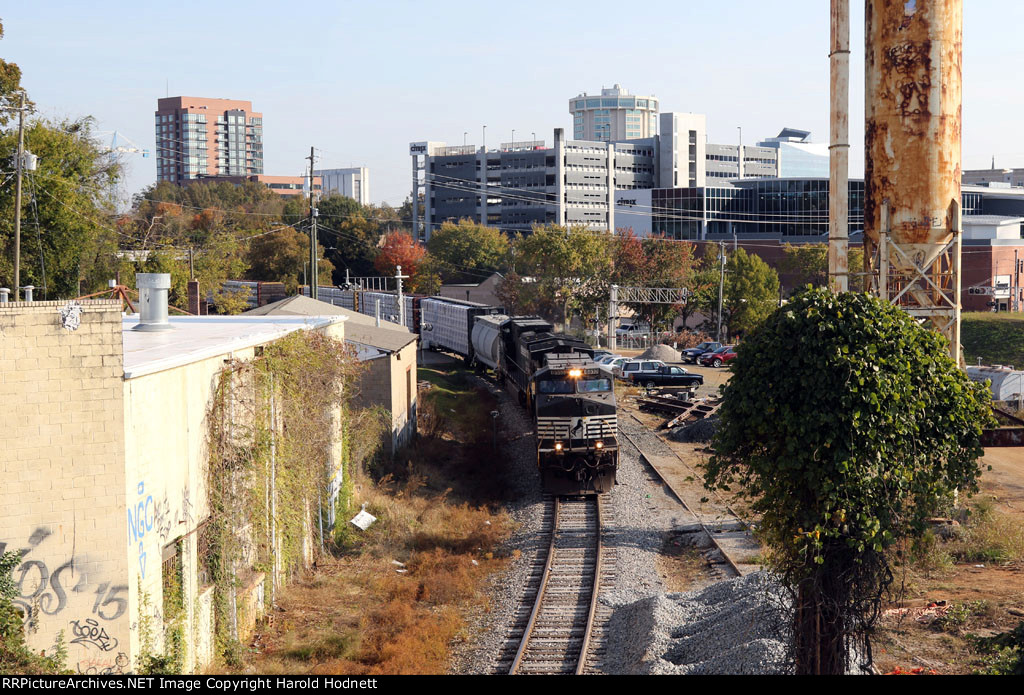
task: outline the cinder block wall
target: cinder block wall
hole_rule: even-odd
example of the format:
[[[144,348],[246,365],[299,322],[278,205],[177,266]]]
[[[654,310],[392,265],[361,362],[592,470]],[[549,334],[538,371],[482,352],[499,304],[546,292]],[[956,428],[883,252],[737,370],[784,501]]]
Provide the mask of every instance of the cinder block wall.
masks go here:
[[[5,406],[0,427],[0,473],[0,549],[22,552],[23,561],[13,574],[19,593],[18,604],[29,614],[29,644],[38,650],[50,650],[60,632],[69,649],[68,666],[75,672],[94,674],[129,672],[130,668],[128,590],[129,565],[124,539],[125,517],[124,426],[121,306],[116,300],[81,301],[78,328],[64,327],[59,310],[69,307],[67,301],[0,304],[0,401]]]

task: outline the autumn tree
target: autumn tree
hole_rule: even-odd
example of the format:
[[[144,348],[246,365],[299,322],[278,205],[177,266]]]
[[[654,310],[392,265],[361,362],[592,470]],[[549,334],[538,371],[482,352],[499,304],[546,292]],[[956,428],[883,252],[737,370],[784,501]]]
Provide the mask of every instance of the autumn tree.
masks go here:
[[[411,236],[403,231],[396,231],[388,233],[385,237],[383,244],[378,251],[373,265],[381,275],[394,276],[397,267],[401,267],[402,274],[410,276],[410,284],[416,279],[418,270],[426,254],[424,247],[413,240]]]
[[[516,271],[537,281],[526,286],[535,294],[540,308],[550,310],[557,307],[564,330],[568,330],[569,320],[573,309],[585,311],[592,309],[607,294],[612,268],[612,235],[581,228],[568,228],[553,226],[535,228],[532,232],[517,238],[514,244]]]
[[[759,517],[758,534],[771,550],[765,555],[793,597],[792,626],[797,673],[842,674],[855,656],[871,664],[870,636],[887,589],[893,584],[892,549],[907,547],[926,532],[928,519],[957,492],[968,495],[977,491],[982,430],[992,418],[987,386],[971,382],[950,357],[946,340],[892,304],[862,293],[833,294],[826,289],[809,289],[775,311],[738,347],[713,443],[713,455],[705,469],[706,486],[740,494]]]
[[[506,268],[509,250],[509,238],[497,229],[463,219],[456,223],[446,222],[439,228],[433,230],[430,239],[427,243],[427,249],[440,266],[442,276],[446,282],[479,282],[494,272],[500,272]]]

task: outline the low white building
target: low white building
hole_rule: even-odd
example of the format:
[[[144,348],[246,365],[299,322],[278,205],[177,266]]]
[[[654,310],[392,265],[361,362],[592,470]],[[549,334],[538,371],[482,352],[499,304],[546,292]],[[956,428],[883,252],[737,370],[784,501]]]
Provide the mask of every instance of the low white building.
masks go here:
[[[138,316],[122,317],[120,301],[97,300],[80,302],[24,302],[0,304],[0,393],[7,402],[18,403],[18,416],[0,428],[5,480],[0,489],[0,550],[20,550],[23,560],[14,573],[18,606],[29,621],[28,644],[38,650],[50,650],[61,633],[68,649],[67,666],[74,672],[92,675],[131,673],[145,654],[162,653],[169,629],[178,631],[184,670],[196,670],[214,659],[215,588],[204,568],[204,529],[211,515],[208,472],[210,463],[209,416],[224,374],[233,365],[250,363],[277,341],[298,331],[316,331],[343,341],[345,317],[251,317],[213,316],[170,318],[168,330],[136,330]],[[226,601],[230,634],[243,641],[269,599],[267,586],[284,580],[276,569],[262,570],[243,559],[231,567],[234,578]],[[333,431],[324,463],[333,471],[341,470],[341,427]],[[168,577],[177,577],[174,593],[180,605],[172,626],[167,605]],[[312,526],[305,524],[303,546],[311,547]],[[245,422],[243,414],[233,413],[232,421]],[[280,544],[272,531],[265,542]],[[254,526],[237,532],[251,536]]]

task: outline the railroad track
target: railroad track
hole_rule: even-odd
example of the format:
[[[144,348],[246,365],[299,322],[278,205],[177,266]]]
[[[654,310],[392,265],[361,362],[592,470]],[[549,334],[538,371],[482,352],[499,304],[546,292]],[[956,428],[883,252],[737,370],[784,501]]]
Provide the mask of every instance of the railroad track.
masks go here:
[[[595,627],[604,617],[598,605],[598,593],[602,582],[609,579],[608,567],[613,565],[601,550],[601,496],[580,498],[553,498],[550,502],[550,544],[535,592],[531,592],[533,602],[518,642],[518,648],[508,667],[508,674],[582,674],[594,668],[600,660],[600,627]]]
[[[694,491],[676,487],[659,468],[660,459],[671,457],[686,467],[693,477],[699,479],[700,474],[687,465],[662,441],[667,454],[657,454],[645,451],[620,425],[619,435],[627,440],[657,475],[662,483],[668,487],[683,507],[693,515],[697,523],[679,528],[681,533],[704,534],[713,546],[706,549],[704,554],[709,563],[725,576],[738,577],[760,569],[759,565],[750,561],[750,556],[758,554],[759,546],[751,537],[749,526],[717,492],[711,494],[716,500],[708,500],[708,494],[702,490]],[[640,426],[645,427],[638,419],[632,418]],[[660,439],[656,433],[650,431],[650,435]]]

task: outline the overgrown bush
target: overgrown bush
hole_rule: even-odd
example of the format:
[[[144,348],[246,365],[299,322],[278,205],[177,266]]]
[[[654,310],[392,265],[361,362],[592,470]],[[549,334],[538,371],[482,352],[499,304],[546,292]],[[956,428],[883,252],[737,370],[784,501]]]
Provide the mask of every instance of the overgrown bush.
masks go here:
[[[734,486],[761,516],[761,531],[772,548],[775,568],[794,594],[795,659],[798,673],[844,673],[854,652],[871,662],[870,637],[885,592],[893,580],[889,548],[925,534],[928,520],[957,489],[963,497],[977,492],[982,429],[992,420],[987,389],[970,381],[951,358],[945,340],[898,308],[869,295],[808,289],[768,317],[738,348],[731,379],[724,389],[724,402],[705,478],[707,486],[727,490]]]

